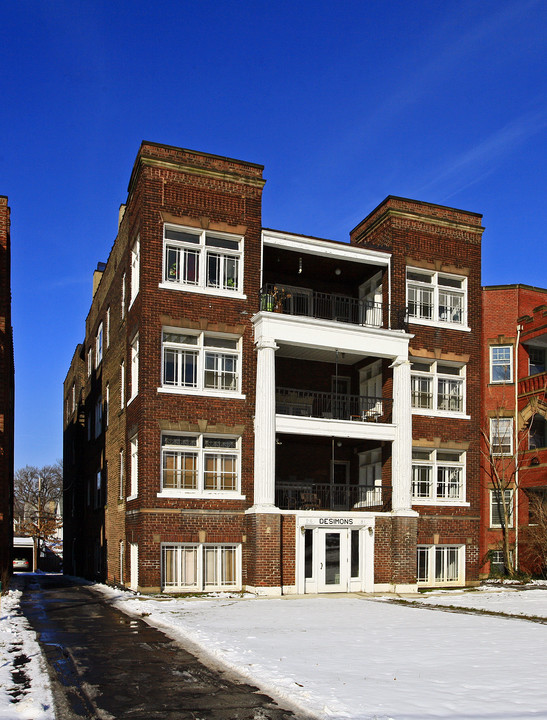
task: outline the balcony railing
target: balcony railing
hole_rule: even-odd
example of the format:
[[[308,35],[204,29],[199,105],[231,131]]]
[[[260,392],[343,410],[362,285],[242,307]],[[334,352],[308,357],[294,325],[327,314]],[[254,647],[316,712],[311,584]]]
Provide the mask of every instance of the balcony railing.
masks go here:
[[[339,394],[330,392],[321,392],[308,390],[285,388],[276,388],[276,413],[294,416],[367,422],[391,422],[392,398],[385,398]]]
[[[304,289],[286,289],[279,285],[268,283],[260,291],[259,306],[260,310],[341,322],[369,327],[389,327],[400,330],[406,330],[408,318],[406,308],[393,308],[384,304],[337,294],[330,294]]]
[[[519,380],[518,387],[518,391],[519,395],[526,395],[536,393],[547,393],[547,372],[532,375]]]
[[[282,509],[340,511],[345,511],[365,509],[374,509],[378,511],[387,511],[391,509],[391,487],[376,487],[357,485],[341,485],[326,483],[316,483],[310,484],[277,482],[276,487],[276,506]]]

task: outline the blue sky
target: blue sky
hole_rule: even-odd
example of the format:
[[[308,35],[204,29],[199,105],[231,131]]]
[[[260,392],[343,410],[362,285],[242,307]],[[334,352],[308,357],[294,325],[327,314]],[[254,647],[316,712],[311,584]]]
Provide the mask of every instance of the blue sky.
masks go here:
[[[75,345],[82,340],[91,297],[91,281],[96,262],[106,260],[115,237],[119,204],[125,201],[131,166],[143,139],[239,158],[265,165],[264,226],[340,240],[389,193],[484,213],[483,284],[519,282],[546,287],[547,165],[547,3],[537,0],[462,2],[371,0],[340,2],[188,1],[20,0],[4,4],[0,26],[0,194],[8,195],[12,213],[12,282],[16,372],[16,466],[51,463],[62,455],[62,385]]]

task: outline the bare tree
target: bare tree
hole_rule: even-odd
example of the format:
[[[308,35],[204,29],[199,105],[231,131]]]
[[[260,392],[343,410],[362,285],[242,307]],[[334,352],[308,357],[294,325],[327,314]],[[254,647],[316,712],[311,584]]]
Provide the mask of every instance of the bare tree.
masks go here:
[[[59,461],[52,465],[47,465],[40,468],[28,465],[17,470],[14,477],[14,516],[16,533],[46,540],[51,539],[62,524],[59,511],[62,502],[63,482],[62,462]]]
[[[512,532],[518,522],[515,511],[515,502],[520,486],[520,471],[524,450],[528,449],[528,443],[534,416],[533,411],[528,421],[519,413],[517,417],[519,427],[515,427],[515,415],[507,415],[501,406],[486,422],[481,429],[483,443],[481,448],[482,466],[487,487],[493,492],[491,503],[501,530],[502,538],[501,544],[506,572],[512,578],[518,571],[514,549],[514,537]]]
[[[528,503],[530,520],[530,524],[523,528],[522,539],[522,543],[525,556],[525,563],[531,572],[543,574],[545,576],[547,569],[547,496],[542,492],[531,491],[529,495]]]

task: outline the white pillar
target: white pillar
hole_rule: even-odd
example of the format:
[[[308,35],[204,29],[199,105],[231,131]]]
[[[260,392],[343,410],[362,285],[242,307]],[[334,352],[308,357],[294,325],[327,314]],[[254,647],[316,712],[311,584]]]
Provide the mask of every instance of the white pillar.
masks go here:
[[[407,511],[411,509],[412,448],[411,380],[410,368],[411,364],[406,357],[398,357],[391,366],[393,370],[393,422],[396,427],[395,439],[392,444],[392,508],[393,512],[402,511]]]
[[[256,398],[254,427],[255,433],[254,468],[254,508],[266,508],[275,506],[275,444],[276,440],[275,425],[275,352],[278,348],[272,338],[261,337],[256,343],[257,355]]]

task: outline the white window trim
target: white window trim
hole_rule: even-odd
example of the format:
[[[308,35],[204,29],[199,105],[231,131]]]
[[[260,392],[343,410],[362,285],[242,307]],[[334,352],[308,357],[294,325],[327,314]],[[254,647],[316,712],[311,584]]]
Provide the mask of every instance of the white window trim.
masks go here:
[[[128,501],[132,500],[138,497],[138,444],[138,435],[134,435],[129,441],[130,451],[130,495],[125,499]]]
[[[137,333],[131,342],[130,347],[130,363],[131,373],[130,378],[131,388],[130,386],[131,394],[127,404],[129,405],[138,394],[139,388],[139,334]]]
[[[92,360],[93,356],[91,347],[90,349],[89,347],[87,354],[87,376],[90,377],[92,373]]]
[[[242,337],[226,333],[198,332],[179,328],[167,327],[162,327],[161,354],[161,385],[158,389],[159,393],[191,395],[237,399],[245,399],[245,395],[241,393],[243,360],[242,353]],[[164,384],[164,346],[163,332],[196,336],[199,342],[195,345],[180,346],[198,353],[196,374],[197,378],[197,387],[190,387]],[[204,387],[205,376],[204,357],[206,352],[215,352],[216,350],[237,356],[237,390],[226,390]],[[204,343],[204,336],[229,339],[237,341],[237,348],[233,350],[221,348],[207,347]],[[174,350],[180,349],[173,346]]]
[[[121,319],[124,320],[126,313],[126,273],[124,272],[122,276],[121,293]]]
[[[198,486],[195,490],[191,489],[163,489],[163,443],[160,449],[160,490],[156,496],[162,498],[178,498],[185,497],[246,500],[246,496],[241,494],[241,438],[233,435],[222,435],[211,433],[198,434],[194,433],[182,433],[165,431],[161,436],[162,440],[164,435],[178,435],[189,436],[197,438],[197,446],[167,446],[171,448],[186,449],[190,452],[195,452],[198,456],[197,466]],[[204,485],[204,467],[203,458],[206,453],[214,454],[217,453],[232,454],[237,456],[237,490],[205,490]],[[218,438],[236,440],[236,447],[223,450],[222,448],[212,449],[203,448],[203,437]]]
[[[514,419],[511,417],[497,417],[495,418],[490,418],[490,429],[489,438],[491,454],[497,457],[509,457],[513,455],[514,447]],[[501,420],[505,420],[509,422],[508,444],[510,444],[510,452],[497,452],[496,449],[499,443],[494,443],[494,434],[493,429],[494,423],[498,422]]]
[[[509,494],[509,500],[511,507],[510,518],[510,522],[508,526],[508,530],[514,528],[514,515],[515,511],[514,498],[514,488],[507,488],[500,491],[491,488],[489,491],[489,528],[501,528],[502,526],[501,522],[496,524],[493,523],[493,508],[494,504],[493,499],[495,494],[499,492],[504,492],[505,494]],[[502,512],[502,508],[500,506],[500,513]]]
[[[428,549],[428,576],[427,580],[419,580],[417,576],[417,584],[420,586],[437,587],[460,586],[465,584],[465,545],[461,544],[441,544],[435,545],[419,544],[416,551]],[[437,581],[435,578],[435,557],[437,548],[442,548],[446,550],[450,548],[458,549],[458,577],[456,580],[444,581]]]
[[[123,359],[120,363],[120,408],[122,411],[125,407],[126,402],[125,397],[125,364]]]
[[[490,362],[490,384],[513,384],[513,360],[514,346],[505,344],[506,345],[494,345],[490,346],[489,358]],[[495,380],[493,377],[493,372],[494,366],[499,363],[494,363],[494,350],[500,349],[503,348],[509,348],[509,379]]]
[[[410,307],[409,298],[409,288],[413,286],[419,289],[429,289],[433,291],[432,311],[433,317],[432,319],[409,316],[409,324],[416,324],[434,327],[446,328],[469,332],[471,329],[468,325],[468,296],[467,277],[451,273],[426,270],[428,269],[407,266],[406,271],[414,272],[429,275],[432,279],[432,283],[421,283],[417,280],[409,280],[406,276],[406,295],[407,307]],[[439,293],[445,291],[457,294],[461,294],[463,298],[462,308],[463,322],[459,323],[450,322],[439,319]],[[461,290],[454,288],[440,286],[438,282],[439,276],[455,278],[462,281],[462,286]]]
[[[104,339],[103,322],[101,321],[98,327],[95,340],[95,369],[99,368],[102,362],[103,356],[103,343]]]
[[[466,501],[466,453],[462,451],[442,448],[439,452],[452,452],[460,454],[460,462],[439,460],[437,455],[438,449],[420,447],[415,449],[431,453],[433,459],[429,460],[416,459],[412,458],[412,470],[416,466],[428,467],[431,468],[431,481],[432,493],[435,497],[425,498],[412,495],[412,505],[423,506],[438,506],[469,507],[470,503]],[[437,472],[439,467],[458,467],[461,471],[461,499],[437,497],[436,495],[437,481]]]
[[[165,223],[164,228],[162,266],[162,280],[159,284],[159,289],[164,289],[242,299],[248,297],[243,293],[244,281],[244,236],[201,229]],[[207,233],[216,237],[238,242],[240,246],[238,250],[218,248],[218,253],[238,258],[238,270],[239,288],[233,291],[220,288],[216,288],[205,285],[205,280],[207,275],[205,238]],[[166,257],[166,248],[168,244],[177,247],[189,249],[193,247],[199,252],[199,268],[198,272],[200,280],[199,284],[195,284],[179,282],[170,282],[165,279]],[[187,233],[198,236],[200,241],[195,246],[174,240],[166,240],[165,235],[166,228]]]
[[[118,499],[123,500],[125,493],[125,452],[122,448],[119,453],[119,490]]]
[[[111,309],[109,305],[106,311],[106,326],[105,330],[106,348],[108,349],[110,345],[110,329]]]
[[[160,553],[161,575],[161,581],[162,593],[179,592],[183,590],[199,592],[238,591],[242,589],[242,548],[241,543],[192,543],[166,542],[161,544]],[[183,548],[195,549],[197,554],[196,581],[194,585],[177,585],[165,586],[165,573],[164,549],[168,548],[174,549]],[[236,574],[236,580],[234,584],[214,585],[206,585],[204,575],[204,556],[205,550],[213,548],[226,548],[235,549]]]
[[[130,292],[130,300],[128,310],[131,308],[139,292],[140,286],[140,237],[138,234],[131,248],[131,259]]]
[[[411,411],[413,415],[432,416],[465,419],[470,419],[470,415],[466,414],[466,364],[449,362],[442,360],[435,361],[414,357],[412,361],[427,364],[431,367],[431,372],[425,372],[411,369],[411,385],[413,377],[419,377],[431,379],[433,408],[418,408],[412,407],[412,396],[411,399]],[[460,380],[462,387],[462,412],[439,409],[437,409],[438,401],[438,383],[439,379],[454,380]],[[437,372],[438,365],[445,365],[460,368],[460,375],[455,375],[446,374]]]

